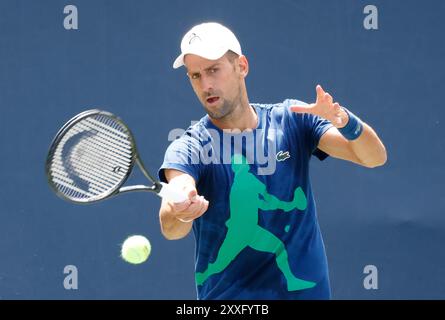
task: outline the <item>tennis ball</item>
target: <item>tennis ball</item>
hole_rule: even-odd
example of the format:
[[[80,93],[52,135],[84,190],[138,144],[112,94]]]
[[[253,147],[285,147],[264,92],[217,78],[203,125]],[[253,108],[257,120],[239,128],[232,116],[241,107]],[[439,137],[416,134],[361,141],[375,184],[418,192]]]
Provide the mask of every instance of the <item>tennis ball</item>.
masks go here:
[[[151,252],[151,245],[148,239],[143,236],[139,235],[134,235],[127,238],[122,245],[121,251],[121,255],[124,260],[129,263],[134,264],[139,264],[145,262],[149,256]]]

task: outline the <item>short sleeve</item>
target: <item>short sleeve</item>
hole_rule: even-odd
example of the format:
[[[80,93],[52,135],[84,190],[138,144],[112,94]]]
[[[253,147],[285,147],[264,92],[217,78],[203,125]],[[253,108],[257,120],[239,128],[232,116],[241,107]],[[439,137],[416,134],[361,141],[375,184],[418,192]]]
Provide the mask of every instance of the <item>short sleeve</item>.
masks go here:
[[[312,154],[321,160],[323,160],[329,156],[329,155],[324,152],[317,147],[319,143],[321,136],[329,129],[333,126],[331,122],[317,116],[311,114],[307,114],[307,126],[309,129],[309,135],[310,147],[312,151]]]
[[[166,151],[163,162],[158,172],[159,179],[163,182],[167,182],[164,170],[167,169],[174,169],[188,174],[194,178],[197,184],[201,175],[201,166],[199,159],[200,149],[201,147],[199,141],[187,132],[179,138],[173,141],[169,146]]]

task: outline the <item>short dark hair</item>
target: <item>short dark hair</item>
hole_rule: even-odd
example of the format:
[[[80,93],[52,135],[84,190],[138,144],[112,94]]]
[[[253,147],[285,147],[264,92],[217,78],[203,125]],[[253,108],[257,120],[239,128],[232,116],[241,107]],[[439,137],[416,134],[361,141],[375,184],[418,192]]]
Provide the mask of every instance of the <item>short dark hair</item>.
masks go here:
[[[228,50],[226,54],[227,58],[228,58],[229,62],[233,64],[235,60],[236,59],[240,56],[236,53],[230,50]]]

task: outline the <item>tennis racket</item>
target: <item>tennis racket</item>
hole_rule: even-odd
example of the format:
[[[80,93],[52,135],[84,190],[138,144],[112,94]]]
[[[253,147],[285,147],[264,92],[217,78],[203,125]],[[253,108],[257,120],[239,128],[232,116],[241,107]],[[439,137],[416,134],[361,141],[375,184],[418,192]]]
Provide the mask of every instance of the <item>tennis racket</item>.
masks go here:
[[[145,168],[138,154],[134,138],[131,132],[121,119],[106,111],[94,109],[80,113],[68,121],[57,133],[49,149],[45,168],[49,184],[58,196],[65,200],[77,203],[90,203],[110,198],[116,195],[133,191],[146,191],[154,193],[173,202],[181,202],[186,200],[187,196],[179,190],[174,189],[171,185],[158,181]],[[122,186],[129,176],[135,163],[150,182],[150,186],[142,185]]]

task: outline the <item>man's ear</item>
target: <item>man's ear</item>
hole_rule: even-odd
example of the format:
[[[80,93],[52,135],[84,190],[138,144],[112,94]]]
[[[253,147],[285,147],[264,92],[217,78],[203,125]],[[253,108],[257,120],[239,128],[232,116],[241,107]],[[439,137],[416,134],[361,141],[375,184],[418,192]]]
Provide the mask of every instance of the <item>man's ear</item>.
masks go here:
[[[238,64],[240,69],[240,73],[241,73],[243,77],[246,77],[249,71],[249,64],[247,59],[246,56],[242,55],[241,54],[238,58]]]

